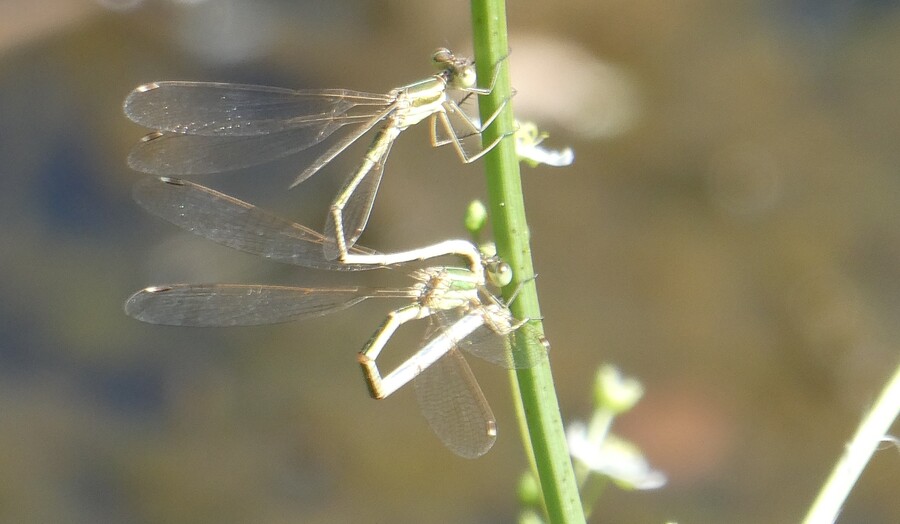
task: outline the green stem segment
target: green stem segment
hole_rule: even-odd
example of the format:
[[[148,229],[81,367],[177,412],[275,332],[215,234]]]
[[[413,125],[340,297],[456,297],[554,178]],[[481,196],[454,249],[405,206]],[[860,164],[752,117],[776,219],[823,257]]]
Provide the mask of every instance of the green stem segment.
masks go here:
[[[548,358],[531,368],[517,370],[517,378],[536,465],[549,519],[554,523],[569,523],[584,522],[584,517],[564,431]],[[484,158],[492,223],[498,254],[513,268],[514,280],[503,290],[507,300],[515,289],[522,288],[510,308],[517,318],[541,319],[530,249],[530,234],[526,221],[518,160],[513,139],[503,141]],[[496,111],[511,95],[507,56],[509,51],[504,0],[471,0],[476,65],[478,78],[492,78],[496,64],[501,63],[492,95],[479,97],[479,110],[483,120]],[[484,134],[483,141],[488,143],[515,130],[511,102]],[[543,331],[540,320],[533,320],[534,328]]]
[[[862,422],[853,438],[846,447],[843,455],[835,467],[806,516],[803,524],[830,524],[835,522],[848,495],[874,452],[885,437],[893,422],[900,414],[900,367],[898,367],[871,409]]]

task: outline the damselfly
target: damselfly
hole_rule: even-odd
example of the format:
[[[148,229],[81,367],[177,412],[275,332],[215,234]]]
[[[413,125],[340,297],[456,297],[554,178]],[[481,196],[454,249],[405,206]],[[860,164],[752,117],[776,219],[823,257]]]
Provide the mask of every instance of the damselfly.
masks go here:
[[[149,287],[134,294],[125,304],[125,313],[143,322],[184,326],[233,326],[275,323],[325,315],[373,299],[405,299],[407,304],[392,311],[358,355],[371,395],[382,399],[413,380],[422,411],[434,431],[447,447],[462,457],[477,457],[488,451],[496,438],[496,421],[460,350],[508,368],[530,367],[538,362],[546,351],[541,339],[526,322],[514,319],[506,306],[485,289],[485,264],[472,244],[467,267],[434,266],[412,271],[413,285],[399,288],[343,287],[300,287],[234,284],[175,284]],[[348,266],[325,260],[320,247],[325,238],[312,230],[277,217],[251,205],[199,185],[171,178],[152,178],[138,182],[133,193],[138,202],[153,213],[199,235],[240,250],[287,263],[317,268],[356,270],[462,252],[465,241],[449,241],[428,248],[384,256],[363,248],[354,248],[359,263]],[[376,360],[398,328],[409,321],[427,318],[431,320],[423,347],[392,371],[383,376],[377,367]]]
[[[505,103],[482,125],[466,114],[451,96],[452,91],[464,93],[463,100],[472,94],[482,95],[491,93],[500,62],[489,87],[477,87],[473,61],[454,55],[449,49],[441,48],[434,53],[433,60],[440,72],[429,78],[379,94],[338,89],[298,90],[224,83],[184,82],[156,82],[140,86],[127,96],[124,105],[125,114],[135,122],[156,131],[144,137],[129,155],[129,165],[136,170],[152,174],[180,176],[220,172],[252,166],[297,153],[319,143],[344,126],[356,126],[298,175],[291,188],[309,178],[376,125],[382,123],[361,164],[349,177],[332,204],[326,220],[324,250],[327,259],[344,259],[365,228],[392,144],[403,130],[431,117],[431,141],[435,147],[451,143],[459,156],[466,164],[479,158],[499,143],[504,135],[482,148],[480,134],[498,115]]]

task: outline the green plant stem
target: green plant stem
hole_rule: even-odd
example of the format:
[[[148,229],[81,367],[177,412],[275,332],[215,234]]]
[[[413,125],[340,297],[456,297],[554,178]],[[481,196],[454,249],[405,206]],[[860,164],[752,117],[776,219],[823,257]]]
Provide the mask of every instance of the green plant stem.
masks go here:
[[[531,368],[517,370],[516,374],[528,429],[532,450],[549,519],[554,523],[585,522],[548,360],[544,359]],[[503,289],[507,300],[515,290],[520,290],[511,308],[516,318],[531,319],[535,329],[543,333],[530,248],[530,235],[525,216],[523,194],[514,141],[510,138],[502,142],[484,158],[487,174],[487,184],[490,213],[498,254],[513,268],[514,280]],[[479,109],[483,121],[501,106],[504,100],[510,100],[506,108],[484,134],[483,140],[488,143],[500,136],[514,132],[514,124],[507,56],[509,52],[504,0],[471,0],[475,56],[478,78],[492,78],[496,64],[501,64],[492,95],[479,97]]]
[[[836,465],[805,518],[804,524],[830,524],[835,522],[846,498],[858,479],[872,455],[884,438],[894,420],[900,415],[900,366],[898,366],[885,388],[860,425],[855,435],[846,447],[843,455]]]

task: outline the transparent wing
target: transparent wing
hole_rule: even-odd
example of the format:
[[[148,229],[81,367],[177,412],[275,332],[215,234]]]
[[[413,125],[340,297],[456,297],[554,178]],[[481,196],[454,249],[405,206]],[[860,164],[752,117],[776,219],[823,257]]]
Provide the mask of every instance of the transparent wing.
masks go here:
[[[132,91],[124,101],[124,113],[133,121],[145,127],[162,131],[209,136],[249,136],[278,132],[299,127],[321,127],[348,117],[347,113],[355,108],[362,108],[358,114],[348,116],[358,118],[362,114],[374,115],[393,101],[393,96],[340,89],[294,90],[275,87],[220,83],[171,81],[145,84]]]
[[[333,213],[336,206],[340,206],[341,224],[341,233],[348,251],[354,245],[364,230],[370,215],[379,186],[383,176],[384,166],[394,140],[387,140],[377,150],[373,156],[373,152],[369,151],[363,161],[361,167],[350,176],[332,205],[332,210],[327,214],[324,232],[325,236],[324,255],[326,259],[336,259],[339,255],[338,246],[336,240],[338,232]]]
[[[338,124],[328,125],[321,128],[297,128],[264,135],[242,136],[211,136],[191,135],[166,132],[156,132],[146,135],[131,150],[128,157],[128,164],[133,170],[150,174],[187,176],[217,173],[245,168],[266,163],[295,154],[320,142],[342,126],[353,122],[345,121]],[[362,129],[360,135],[368,130]]]
[[[538,364],[546,356],[546,346],[541,336],[528,323],[517,327],[518,320],[514,319],[508,309],[497,304],[481,305],[479,309],[485,320],[483,324],[461,340],[457,341],[457,346],[468,353],[494,364],[510,369],[530,368]],[[464,307],[436,313],[440,325],[446,329],[468,313]]]
[[[472,117],[454,103],[444,103],[445,112],[434,116],[432,122],[433,145],[440,146],[457,143],[464,159],[475,158],[483,152],[482,136],[478,116]],[[477,114],[477,109],[473,114]]]
[[[197,184],[177,179],[151,177],[139,181],[134,185],[133,192],[134,199],[149,212],[195,234],[235,249],[285,263],[318,269],[354,271],[377,268],[377,265],[345,264],[325,259],[322,248],[324,236],[301,225],[280,218],[245,202]],[[360,247],[350,251],[355,254],[376,254],[373,250]]]
[[[329,90],[299,91],[272,87],[214,83],[182,82],[159,82],[138,87],[126,99],[124,107],[126,115],[135,122],[158,131],[148,135],[132,149],[128,159],[129,166],[138,171],[162,175],[199,175],[245,168],[289,156],[317,144],[345,125],[363,125],[354,134],[357,138],[370,129],[393,101],[392,96],[337,89]]]
[[[374,127],[377,123],[387,118],[391,114],[397,110],[397,104],[392,104],[384,108],[382,112],[376,114],[369,119],[361,123],[356,130],[343,137],[315,160],[300,173],[291,184],[290,188],[295,187],[316,173],[357,140],[364,134]]]
[[[348,308],[371,296],[363,288],[353,287],[328,289],[254,285],[224,284],[175,284],[147,288],[132,295],[125,303],[125,313],[140,321],[155,324],[202,327],[217,327],[268,324],[319,316]]]
[[[480,327],[459,343],[460,348],[473,355],[492,363],[510,369],[521,369],[534,367],[546,357],[546,348],[541,336],[537,334],[530,325],[525,324],[510,332],[504,334],[487,325]]]
[[[497,434],[495,418],[480,388],[462,354],[457,349],[451,349],[448,353],[420,373],[414,381],[414,387],[421,410],[431,428],[445,446],[458,455],[465,458],[476,458],[486,453],[494,444]]]

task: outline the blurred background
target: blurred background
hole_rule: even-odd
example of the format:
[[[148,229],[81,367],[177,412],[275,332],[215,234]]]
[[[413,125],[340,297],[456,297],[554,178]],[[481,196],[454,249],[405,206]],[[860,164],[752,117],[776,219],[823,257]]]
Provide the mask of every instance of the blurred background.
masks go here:
[[[515,113],[551,132],[547,147],[573,146],[577,156],[572,168],[522,167],[540,294],[563,417],[568,421],[589,416],[594,369],[610,362],[644,383],[646,398],[613,429],[638,444],[670,481],[661,490],[632,493],[610,488],[601,500],[595,522],[796,522],[802,517],[865,411],[897,364],[900,333],[900,102],[900,4],[886,0],[625,2],[592,0],[560,3],[517,1],[509,4]],[[515,483],[526,465],[516,428],[505,370],[471,363],[499,419],[500,436],[492,452],[473,462],[455,457],[431,434],[409,390],[377,403],[368,397],[354,357],[386,313],[385,304],[365,304],[328,318],[277,326],[208,330],[144,325],[123,315],[122,303],[137,288],[168,282],[331,283],[392,281],[381,272],[354,277],[280,266],[212,244],[142,212],[129,195],[139,175],[124,164],[129,148],[146,132],[122,116],[121,101],[135,85],[168,79],[244,82],[300,88],[338,87],[379,92],[431,75],[430,54],[439,45],[471,53],[469,11],[466,2],[213,0],[1,0],[0,5],[0,294],[0,522],[511,522],[517,514]],[[465,235],[461,219],[467,202],[485,196],[481,164],[462,165],[449,148],[431,149],[425,125],[406,131],[395,145],[363,244],[387,251]],[[292,192],[286,186],[320,148],[282,164],[196,180],[320,229],[327,205],[363,149],[347,154]],[[896,488],[900,459],[894,450],[877,453],[846,505],[841,523],[900,522]],[[394,354],[413,349],[422,333],[410,328],[389,347]]]

